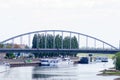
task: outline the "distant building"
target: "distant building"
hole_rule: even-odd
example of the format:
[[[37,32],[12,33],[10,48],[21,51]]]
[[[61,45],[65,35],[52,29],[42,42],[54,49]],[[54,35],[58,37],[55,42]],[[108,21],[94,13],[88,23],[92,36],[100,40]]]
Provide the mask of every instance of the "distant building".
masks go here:
[[[23,49],[27,48],[27,45],[23,44],[14,44],[14,48],[22,48]]]
[[[21,52],[23,53],[14,53],[14,54],[17,58],[24,57],[28,57],[30,53],[25,53]],[[14,44],[14,48],[19,48],[23,49],[27,48],[27,45],[23,44]]]
[[[28,46],[24,44],[17,44],[7,43],[3,45],[5,46],[3,47],[8,48],[20,48],[25,49],[23,48],[28,48]]]

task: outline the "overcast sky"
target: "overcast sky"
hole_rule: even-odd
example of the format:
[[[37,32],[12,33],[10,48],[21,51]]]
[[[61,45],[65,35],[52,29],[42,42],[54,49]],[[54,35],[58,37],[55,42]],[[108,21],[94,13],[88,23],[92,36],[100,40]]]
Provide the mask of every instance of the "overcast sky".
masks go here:
[[[0,0],[0,41],[2,41],[8,38],[21,34],[34,31],[43,30],[48,30],[52,29],[56,30],[57,29],[62,30],[66,30],[78,32],[93,36],[109,43],[115,45],[113,46],[118,46],[118,45],[120,38],[120,13],[120,0]]]

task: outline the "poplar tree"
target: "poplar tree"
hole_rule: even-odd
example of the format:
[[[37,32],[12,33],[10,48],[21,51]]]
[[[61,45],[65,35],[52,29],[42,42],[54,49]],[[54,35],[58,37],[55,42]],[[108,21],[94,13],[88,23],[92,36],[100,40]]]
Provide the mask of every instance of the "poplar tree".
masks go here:
[[[33,38],[32,44],[32,48],[37,48],[37,39],[38,37],[36,33]]]
[[[71,49],[69,48],[74,49],[78,49],[79,47],[78,42],[76,37],[74,35],[73,37],[67,36],[63,38],[61,38],[63,37],[59,35],[59,34],[55,36],[54,36],[51,34],[43,35],[45,34],[35,34],[33,38],[32,44],[32,48],[45,48],[46,45],[46,48],[50,48],[53,49],[51,48],[61,49],[63,46],[63,49]],[[39,52],[41,53],[34,53],[36,57],[42,57],[46,56],[50,57],[62,55],[64,56],[68,55],[72,56],[76,56],[77,53],[71,53],[67,52],[61,53],[59,51],[55,53],[48,52],[50,53]]]

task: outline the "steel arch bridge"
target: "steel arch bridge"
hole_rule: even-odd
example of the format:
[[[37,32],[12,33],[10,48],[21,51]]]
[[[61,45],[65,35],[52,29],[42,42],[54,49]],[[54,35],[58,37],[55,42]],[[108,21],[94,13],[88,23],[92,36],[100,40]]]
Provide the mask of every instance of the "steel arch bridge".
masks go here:
[[[112,45],[104,41],[94,37],[84,34],[77,32],[70,31],[60,30],[40,30],[42,31],[37,31],[21,34],[10,38],[0,42],[0,43],[5,45],[4,46],[3,48],[0,48],[0,52],[51,52],[49,51],[54,52],[75,52],[90,53],[114,53],[119,51],[119,49]],[[33,36],[36,34],[45,34],[43,35],[47,36],[47,34],[49,34],[53,35],[54,39],[53,40],[53,48],[47,48],[47,38],[46,36],[45,39],[45,44],[44,42],[45,47],[43,48],[31,48],[32,44]],[[61,48],[60,49],[56,48],[55,47],[56,43],[55,42],[55,36],[58,34],[62,36],[61,44]],[[71,39],[74,35],[77,39],[77,43],[78,41],[79,48],[75,49],[72,48],[71,43]],[[65,49],[67,48],[63,48],[64,43],[63,42],[63,38],[67,36],[71,37],[70,38],[69,45],[70,45],[69,48]],[[21,47],[17,48],[13,47],[16,45],[14,44],[18,44],[22,46],[26,45],[30,48],[25,48]],[[13,46],[8,48],[6,46],[7,44],[11,44]],[[38,44],[38,39],[37,42]]]

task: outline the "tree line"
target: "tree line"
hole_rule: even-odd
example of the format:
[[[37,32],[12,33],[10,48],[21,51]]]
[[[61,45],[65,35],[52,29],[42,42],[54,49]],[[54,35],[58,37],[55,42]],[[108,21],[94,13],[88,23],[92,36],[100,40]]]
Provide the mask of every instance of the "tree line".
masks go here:
[[[62,37],[61,35],[57,34],[58,35],[46,34],[48,35],[42,34],[34,34],[34,36],[32,42],[32,48],[47,48],[52,49],[53,48],[60,49],[64,48],[62,49],[71,49],[69,48],[74,49],[78,49],[79,47],[78,42],[76,36],[70,37],[71,36]],[[38,54],[34,53],[35,57],[49,57],[64,56],[76,56],[77,53],[68,53],[70,52],[60,53],[61,52],[54,53],[48,52],[50,53],[40,53]]]
[[[116,70],[120,70],[120,52],[116,53],[114,57],[115,60],[114,64],[115,62],[115,66]]]

